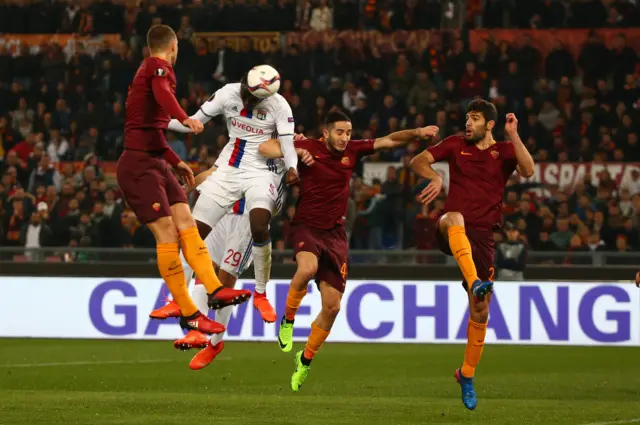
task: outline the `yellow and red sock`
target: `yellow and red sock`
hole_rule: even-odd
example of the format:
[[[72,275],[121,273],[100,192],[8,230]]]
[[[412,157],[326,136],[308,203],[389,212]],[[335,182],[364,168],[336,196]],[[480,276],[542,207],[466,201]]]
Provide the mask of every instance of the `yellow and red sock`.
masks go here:
[[[291,321],[295,319],[295,316],[304,297],[307,293],[307,289],[300,291],[295,290],[291,285],[289,288],[286,304],[285,316],[287,320]]]
[[[184,272],[181,263],[179,253],[179,248],[177,243],[164,243],[162,244],[157,244],[156,250],[157,252],[157,263],[160,274],[166,283],[176,303],[180,306],[181,314],[186,317],[191,316],[196,313],[198,309],[192,300],[188,293],[187,287],[185,283]]]
[[[202,282],[209,294],[223,286],[215,273],[211,259],[206,245],[200,236],[196,226],[187,229],[179,231],[180,239],[180,244],[185,258],[188,263],[193,269],[196,275]]]
[[[464,362],[461,371],[463,376],[467,378],[471,378],[475,375],[475,370],[480,360],[483,350],[487,327],[487,323],[478,323],[469,319],[467,333],[468,342],[467,343],[464,358]]]
[[[313,359],[315,355],[324,343],[330,333],[330,330],[324,330],[317,326],[313,321],[310,334],[304,350],[304,357],[309,360]]]
[[[471,246],[469,241],[466,235],[464,226],[450,226],[448,229],[448,238],[451,251],[467,283],[469,290],[478,277],[476,268],[473,260]]]

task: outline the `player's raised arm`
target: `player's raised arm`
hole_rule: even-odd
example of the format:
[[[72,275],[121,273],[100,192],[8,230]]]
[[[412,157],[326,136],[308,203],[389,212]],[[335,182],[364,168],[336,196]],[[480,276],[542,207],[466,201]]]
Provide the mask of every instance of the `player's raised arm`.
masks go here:
[[[533,176],[535,163],[531,155],[519,136],[517,129],[518,121],[514,113],[508,113],[506,117],[505,131],[509,137],[513,145],[517,162],[517,170],[520,175],[526,178]]]
[[[374,146],[373,146],[375,150],[379,150],[392,149],[403,146],[417,138],[428,138],[436,136],[439,132],[438,126],[429,126],[427,127],[398,131],[383,137],[375,139]]]
[[[199,121],[203,125],[209,122],[214,117],[224,113],[224,103],[225,97],[223,91],[224,87],[215,92],[205,103],[201,105],[200,109],[188,119]],[[176,119],[172,119],[168,125],[168,130],[184,133],[188,133],[193,132],[191,128],[185,125],[180,121]]]

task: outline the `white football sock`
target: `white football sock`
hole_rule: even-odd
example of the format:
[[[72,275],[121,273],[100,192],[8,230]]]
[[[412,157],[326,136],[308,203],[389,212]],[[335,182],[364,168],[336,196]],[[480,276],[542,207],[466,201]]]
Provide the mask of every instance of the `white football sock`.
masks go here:
[[[207,315],[209,310],[208,303],[208,295],[205,286],[201,284],[196,284],[198,285],[194,285],[191,291],[191,297],[194,303],[199,310],[202,314]]]
[[[216,311],[216,316],[215,318],[217,322],[227,327],[228,323],[229,323],[233,308],[233,306],[228,306]],[[216,334],[212,335],[210,340],[212,345],[215,345],[222,341],[224,333],[219,333],[221,334]],[[200,286],[202,285],[197,285]]]
[[[254,243],[252,247],[252,253],[254,261],[255,291],[260,294],[264,294],[266,289],[266,285],[270,277],[271,266],[272,256],[271,258],[272,250],[272,244],[270,240],[266,244],[259,246]]]

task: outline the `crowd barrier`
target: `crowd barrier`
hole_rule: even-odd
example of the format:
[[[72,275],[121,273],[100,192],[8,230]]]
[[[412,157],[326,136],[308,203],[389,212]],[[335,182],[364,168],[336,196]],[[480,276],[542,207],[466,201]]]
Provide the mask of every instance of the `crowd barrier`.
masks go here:
[[[154,278],[39,278],[0,276],[0,286],[3,291],[0,304],[4,317],[0,322],[0,337],[83,338],[110,339],[149,339],[172,340],[183,335],[176,320],[154,321],[148,318],[149,311],[164,304],[167,291],[162,280]],[[504,282],[497,284],[492,304],[486,341],[493,344],[601,345],[640,346],[640,292],[634,285],[611,282]],[[342,304],[342,308],[330,337],[330,341],[384,343],[464,343],[468,319],[466,294],[461,287],[460,281],[425,281],[349,280]],[[236,308],[227,331],[227,340],[258,341],[275,341],[277,332],[276,324],[265,324],[248,302]],[[320,309],[320,295],[315,285],[311,285],[296,318],[295,339],[299,341],[307,339],[312,321]],[[284,312],[289,281],[275,280],[268,286],[268,295],[280,315]],[[30,307],[35,311],[47,312],[44,322],[41,315],[23,315],[21,304],[13,301],[22,298],[28,293]],[[238,285],[253,290],[252,281],[242,279]]]

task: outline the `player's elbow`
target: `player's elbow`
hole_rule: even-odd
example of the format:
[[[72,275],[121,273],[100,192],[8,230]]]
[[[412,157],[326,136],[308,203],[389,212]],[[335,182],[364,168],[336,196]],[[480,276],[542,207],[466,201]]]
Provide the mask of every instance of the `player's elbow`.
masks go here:
[[[410,162],[409,166],[412,171],[417,173],[423,166],[428,165],[428,160],[422,155],[416,155]]]
[[[527,178],[529,178],[533,176],[534,174],[534,167],[532,166],[530,167],[522,167],[519,173],[522,177]]]
[[[258,146],[258,150],[259,154],[266,158],[271,159],[276,159],[281,157],[282,155],[279,148],[277,141],[272,139],[263,143]]]

